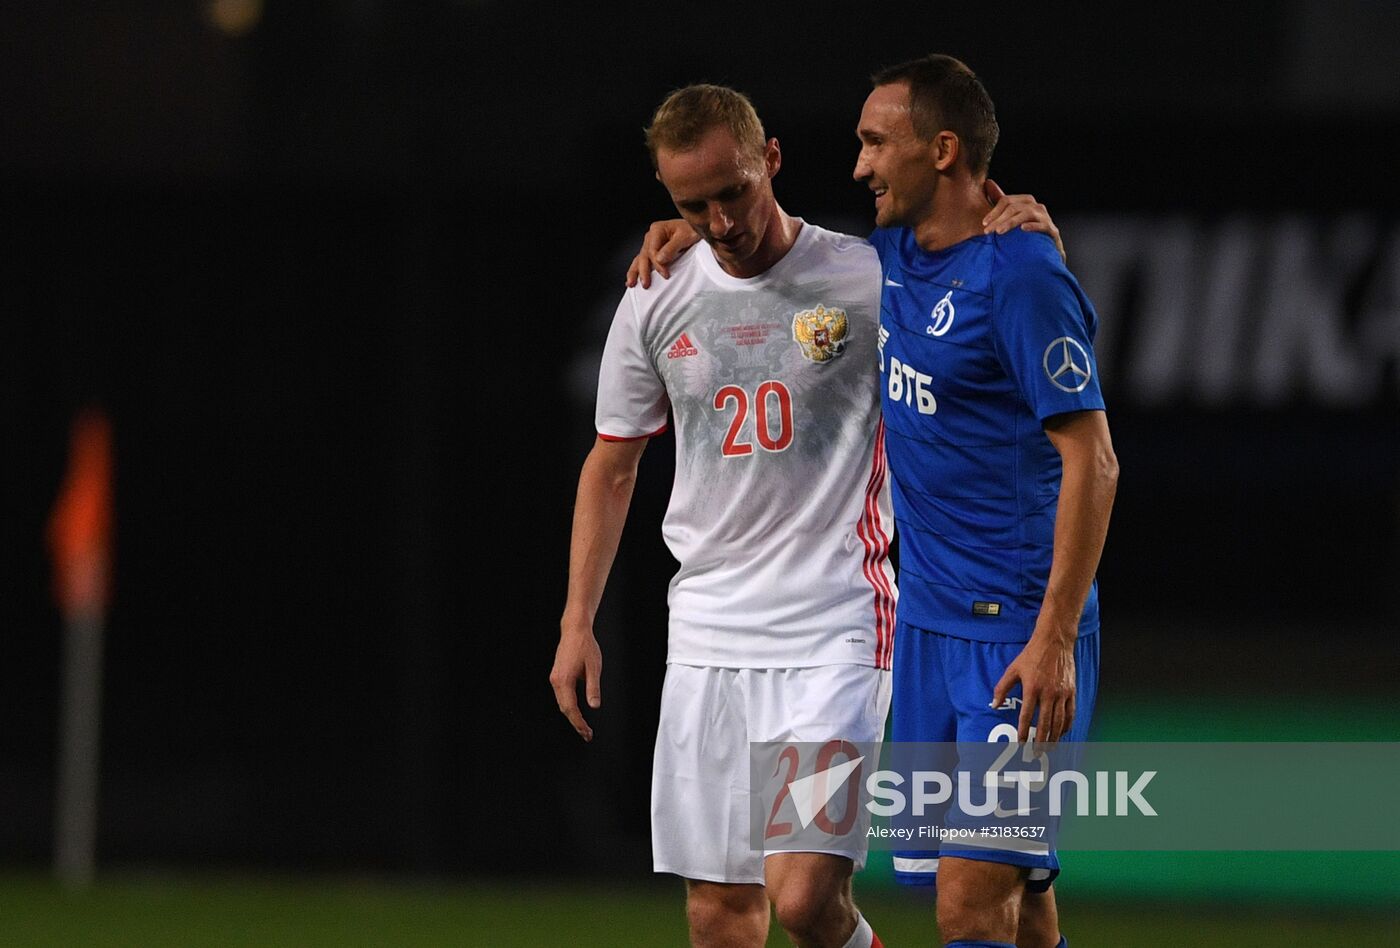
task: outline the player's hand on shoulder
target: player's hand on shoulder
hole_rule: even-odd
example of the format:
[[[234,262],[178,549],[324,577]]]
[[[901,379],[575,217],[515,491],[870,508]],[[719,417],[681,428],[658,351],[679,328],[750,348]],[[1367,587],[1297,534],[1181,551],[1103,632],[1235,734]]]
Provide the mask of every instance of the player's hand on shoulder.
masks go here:
[[[560,711],[585,741],[592,741],[593,730],[583,717],[578,703],[578,685],[580,677],[584,679],[586,701],[589,707],[595,709],[601,706],[601,683],[602,658],[601,650],[591,629],[587,624],[570,622],[566,619],[561,622],[561,635],[554,662],[549,678]]]
[[[1004,234],[1017,227],[1023,230],[1048,234],[1052,239],[1063,260],[1068,261],[1059,229],[1054,223],[1047,208],[1032,196],[1023,194],[1007,195],[990,177],[985,183],[985,194],[992,208],[983,219],[984,234]]]
[[[633,260],[627,271],[626,285],[633,288],[639,281],[643,288],[650,288],[652,271],[669,280],[669,266],[684,252],[699,241],[699,237],[692,228],[681,219],[672,219],[653,223],[648,230],[640,250]]]

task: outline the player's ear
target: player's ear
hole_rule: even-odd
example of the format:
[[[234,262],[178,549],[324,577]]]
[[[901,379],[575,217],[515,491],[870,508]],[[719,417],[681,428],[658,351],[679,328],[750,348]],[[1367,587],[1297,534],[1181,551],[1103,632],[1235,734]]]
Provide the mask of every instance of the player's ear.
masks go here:
[[[946,129],[937,133],[931,145],[935,168],[942,173],[951,169],[956,162],[961,151],[959,137],[953,132]]]
[[[764,147],[763,157],[767,178],[773,178],[781,167],[781,153],[778,139],[775,137],[768,140]]]

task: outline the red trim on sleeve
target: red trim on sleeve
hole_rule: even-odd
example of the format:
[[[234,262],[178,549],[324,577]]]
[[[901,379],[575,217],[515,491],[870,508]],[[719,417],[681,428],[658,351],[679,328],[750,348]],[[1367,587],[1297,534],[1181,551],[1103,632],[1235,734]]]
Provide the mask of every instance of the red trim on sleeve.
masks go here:
[[[615,436],[599,432],[598,437],[603,440],[609,442],[616,443],[636,441],[649,439],[657,436],[665,432],[669,427],[669,423],[663,425],[657,430],[645,435],[629,437]]]

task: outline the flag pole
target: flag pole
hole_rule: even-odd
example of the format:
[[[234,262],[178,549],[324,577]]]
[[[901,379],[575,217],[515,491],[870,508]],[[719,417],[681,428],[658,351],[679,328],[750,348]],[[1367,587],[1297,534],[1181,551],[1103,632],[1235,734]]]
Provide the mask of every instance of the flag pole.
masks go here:
[[[59,759],[56,790],[54,872],[60,883],[73,888],[86,888],[93,882],[96,868],[96,843],[101,712],[101,681],[104,623],[98,613],[66,617]]]
[[[95,875],[98,815],[102,665],[106,608],[110,590],[112,534],[112,436],[109,421],[97,410],[81,414],[73,426],[68,470],[49,524],[48,539],[53,558],[54,593],[65,623],[54,834],[54,872],[60,883],[79,889],[91,885]]]

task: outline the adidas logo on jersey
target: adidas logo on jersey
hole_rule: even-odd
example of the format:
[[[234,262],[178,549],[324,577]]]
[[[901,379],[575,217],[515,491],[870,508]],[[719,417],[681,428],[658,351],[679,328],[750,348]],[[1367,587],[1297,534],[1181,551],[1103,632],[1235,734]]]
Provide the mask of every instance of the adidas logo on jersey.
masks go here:
[[[670,348],[667,354],[668,359],[673,359],[691,356],[698,355],[698,350],[690,340],[687,333],[683,333]]]

